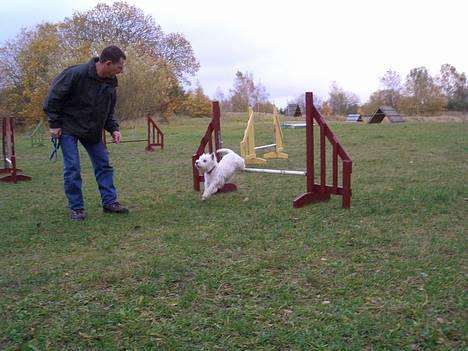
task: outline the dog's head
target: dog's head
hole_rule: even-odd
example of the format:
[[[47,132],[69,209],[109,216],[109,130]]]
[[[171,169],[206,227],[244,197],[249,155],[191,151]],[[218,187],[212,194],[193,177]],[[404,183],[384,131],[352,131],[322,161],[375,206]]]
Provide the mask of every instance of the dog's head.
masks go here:
[[[216,157],[214,153],[204,153],[195,161],[195,165],[196,167],[204,172],[206,172],[212,169],[216,166],[217,162],[217,161]]]

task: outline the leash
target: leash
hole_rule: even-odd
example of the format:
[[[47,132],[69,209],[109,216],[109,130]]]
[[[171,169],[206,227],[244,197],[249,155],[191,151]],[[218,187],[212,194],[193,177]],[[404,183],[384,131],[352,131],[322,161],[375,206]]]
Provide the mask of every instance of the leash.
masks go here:
[[[60,147],[60,138],[54,137],[55,136],[51,137],[51,141],[53,145],[53,150],[49,157],[49,161],[53,160],[53,162],[56,162],[58,157],[58,151]],[[55,155],[55,160],[54,158]]]

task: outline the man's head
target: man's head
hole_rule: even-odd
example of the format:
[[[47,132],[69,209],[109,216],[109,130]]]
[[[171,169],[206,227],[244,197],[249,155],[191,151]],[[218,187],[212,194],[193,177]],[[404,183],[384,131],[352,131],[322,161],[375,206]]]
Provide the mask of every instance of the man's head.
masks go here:
[[[96,64],[98,77],[105,78],[114,78],[118,74],[122,73],[124,65],[126,58],[126,56],[122,50],[116,46],[107,46],[101,53],[99,57],[99,61],[97,65]]]

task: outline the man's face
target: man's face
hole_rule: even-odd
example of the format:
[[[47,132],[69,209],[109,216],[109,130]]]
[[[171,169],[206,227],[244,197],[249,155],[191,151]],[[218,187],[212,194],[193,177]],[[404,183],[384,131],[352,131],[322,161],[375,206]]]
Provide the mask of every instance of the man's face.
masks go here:
[[[106,61],[104,65],[105,65],[106,71],[105,69],[105,74],[107,78],[113,78],[118,74],[122,73],[123,72],[125,60],[122,58],[120,58],[120,61],[116,63],[112,63],[112,61]]]

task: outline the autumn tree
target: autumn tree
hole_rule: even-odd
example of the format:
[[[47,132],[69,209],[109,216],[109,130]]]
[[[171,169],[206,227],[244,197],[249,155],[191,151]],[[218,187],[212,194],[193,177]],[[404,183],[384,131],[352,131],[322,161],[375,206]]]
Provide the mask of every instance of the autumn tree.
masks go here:
[[[15,89],[20,90],[22,83],[19,61],[20,54],[26,40],[26,33],[24,30],[17,36],[16,40],[11,40],[5,42],[4,46],[0,47],[0,90],[11,89]]]
[[[396,107],[398,100],[399,96],[400,98],[402,88],[401,83],[401,77],[397,72],[392,70],[388,70],[383,77],[380,78],[380,82],[382,89],[379,95],[382,99],[382,105],[393,106],[391,107]]]
[[[230,91],[230,104],[233,112],[242,112],[247,111],[248,107],[252,107],[255,111],[262,112],[273,112],[273,105],[268,100],[268,94],[265,87],[260,83],[254,83],[253,76],[251,73],[247,72],[243,73],[238,71],[235,78],[233,87]]]
[[[230,91],[231,95],[232,111],[235,112],[243,112],[248,110],[248,107],[253,105],[253,99],[254,85],[253,78],[252,74],[247,72],[243,73],[237,70],[236,74],[233,87]]]
[[[37,26],[35,30],[23,30],[17,37],[15,41],[8,42],[5,46],[0,49],[0,82],[4,90],[4,94],[8,95],[7,102],[10,111],[23,118],[29,125],[45,116],[42,107],[51,80],[58,71],[55,69],[60,58],[58,51],[58,39],[56,25],[46,23]]]
[[[408,114],[423,114],[427,113],[431,114],[442,110],[446,105],[446,99],[443,95],[440,87],[436,85],[433,79],[425,67],[419,67],[411,70],[406,79],[404,92],[405,96],[399,104],[399,108]]]
[[[36,26],[33,30],[23,31],[15,40],[8,42],[0,48],[0,90],[9,110],[28,119],[35,120],[42,110],[43,100],[52,79],[65,68],[74,64],[87,62],[92,56],[97,56],[104,47],[110,44],[120,45],[127,53],[127,73],[119,76],[119,98],[116,111],[123,119],[140,117],[143,112],[158,113],[166,118],[182,109],[185,96],[182,86],[198,69],[199,65],[194,56],[190,43],[180,34],[165,34],[151,16],[144,15],[142,11],[123,2],[117,2],[111,5],[100,4],[88,11],[77,13],[57,24],[44,24]]]
[[[123,2],[116,2],[111,5],[100,3],[90,10],[81,12],[75,12],[71,18],[66,18],[60,26],[64,39],[70,47],[80,47],[86,43],[94,42],[101,43],[105,46],[119,44],[125,51],[128,46],[131,46],[143,54],[149,55],[159,62],[163,60],[172,71],[175,77],[182,82],[187,82],[189,77],[194,75],[198,70],[200,66],[194,55],[191,45],[182,34],[176,33],[165,34],[152,16],[144,14],[142,10]]]
[[[52,69],[56,67],[58,40],[56,26],[52,24],[44,24],[38,26],[36,32],[30,32],[31,37],[29,43],[24,48],[18,58],[22,76],[22,97],[24,104],[19,114],[31,125],[38,120],[43,119],[45,115],[42,108],[44,100],[47,94],[50,82],[56,72]]]
[[[402,89],[401,78],[399,74],[395,71],[391,70],[387,70],[383,77],[379,77],[380,85],[381,89],[378,90],[372,93],[368,100],[361,108],[361,112],[368,114],[374,113],[380,106],[390,106],[396,108],[402,95]]]
[[[437,77],[437,81],[439,86],[447,99],[447,108],[450,110],[455,110],[464,111],[468,110],[468,86],[467,79],[465,73],[459,73],[455,67],[449,64],[442,64],[439,77]]]
[[[4,46],[0,47],[0,83],[1,109],[5,115],[9,113],[10,114],[18,115],[22,105],[21,97],[22,95],[22,78],[19,61],[21,50],[26,39],[26,35],[25,31],[22,31],[15,40],[5,42]]]
[[[202,87],[198,84],[196,88],[192,91],[188,92],[185,104],[185,111],[189,116],[194,117],[209,117],[211,114],[211,102],[209,98],[205,95]]]
[[[328,106],[328,101],[324,101],[321,106],[320,110],[322,115],[325,116],[329,116],[331,112],[330,109],[329,104]]]
[[[170,69],[166,66],[164,61],[158,61],[148,55],[140,55],[137,51],[129,46],[126,51],[127,60],[123,74],[119,76],[119,87],[117,90],[118,96],[116,108],[116,114],[120,120],[133,119],[141,118],[147,113],[158,114],[165,118],[167,118],[177,110],[177,105],[182,104],[183,98],[183,93],[178,95],[173,92],[179,90],[179,83]],[[176,98],[176,102],[172,101]]]
[[[359,98],[355,94],[345,91],[341,88],[340,88],[335,81],[330,88],[328,103],[332,114],[338,115],[342,115],[352,113],[356,113],[359,106]]]
[[[274,105],[268,100],[269,94],[267,91],[265,86],[259,82],[258,83],[254,84],[254,88],[252,94],[252,107],[254,111],[266,113],[273,113]]]
[[[361,108],[364,114],[371,114],[375,112],[381,106],[387,105],[388,97],[388,93],[384,90],[377,90],[371,94],[368,100],[365,104],[361,106]]]

